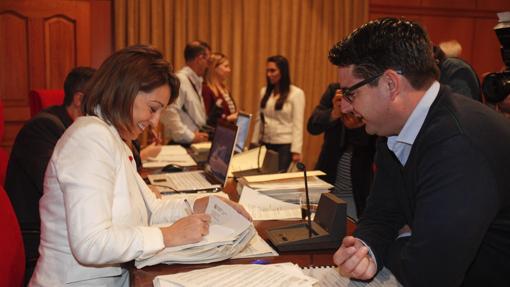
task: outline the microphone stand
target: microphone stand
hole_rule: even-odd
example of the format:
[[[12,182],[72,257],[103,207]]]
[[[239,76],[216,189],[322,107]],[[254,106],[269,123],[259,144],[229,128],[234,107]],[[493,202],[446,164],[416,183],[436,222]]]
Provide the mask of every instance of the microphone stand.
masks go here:
[[[308,224],[309,238],[313,237],[312,236],[311,216],[311,209],[309,197],[309,193],[307,180],[307,176],[306,167],[302,162],[298,162],[296,165],[298,169],[303,171],[304,172],[305,192],[306,200],[307,212],[306,212],[308,219]]]

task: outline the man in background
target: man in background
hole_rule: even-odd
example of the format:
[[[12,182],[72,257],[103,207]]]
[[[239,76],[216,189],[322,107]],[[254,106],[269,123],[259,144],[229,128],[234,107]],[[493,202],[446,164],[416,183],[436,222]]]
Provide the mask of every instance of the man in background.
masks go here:
[[[200,41],[194,41],[187,44],[184,51],[184,55],[186,64],[181,70],[176,73],[181,83],[178,97],[165,111],[161,117],[161,121],[164,125],[165,136],[170,135],[172,141],[181,144],[187,144],[208,141],[208,133],[200,131],[206,124],[207,115],[205,109],[202,94],[203,77],[208,66],[208,61],[210,53],[210,48],[207,43]]]
[[[347,215],[356,220],[360,217],[363,212],[370,189],[373,176],[372,165],[375,152],[375,136],[368,135],[364,129],[364,124],[354,117],[342,114],[341,109],[341,100],[340,85],[336,83],[331,83],[321,98],[319,105],[315,108],[308,121],[307,129],[310,134],[317,135],[324,133],[324,140],[315,169],[324,171],[326,175],[322,178],[335,186],[333,193],[347,201]]]
[[[369,22],[356,30],[330,50],[330,61],[339,67],[339,81],[342,88],[342,113],[351,113],[364,121],[367,133],[382,136],[378,143],[375,161],[377,167],[372,189],[364,212],[353,235],[345,237],[333,258],[342,276],[360,279],[370,279],[385,265],[404,286],[510,286],[510,180],[510,152],[510,125],[507,119],[482,104],[455,93],[438,83],[439,75],[428,36],[423,28],[415,22],[393,18],[384,18]]]
[[[85,85],[96,70],[88,67],[76,67],[67,76],[64,83],[64,103],[59,106],[52,106],[40,112],[24,125],[17,135],[11,153],[8,166],[5,188],[12,203],[22,230],[27,261],[27,266],[25,278],[30,279],[38,256],[38,251],[40,231],[39,200],[43,193],[43,184],[46,167],[52,155],[54,147],[64,132],[81,113],[81,102]]]

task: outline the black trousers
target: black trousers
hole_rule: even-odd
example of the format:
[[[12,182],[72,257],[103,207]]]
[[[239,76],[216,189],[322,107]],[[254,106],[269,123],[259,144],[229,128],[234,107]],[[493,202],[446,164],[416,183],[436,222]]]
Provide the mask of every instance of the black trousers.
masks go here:
[[[291,148],[291,144],[273,144],[263,143],[265,142],[261,143],[266,146],[266,148],[273,151],[278,152],[279,158],[279,163],[278,170],[281,172],[286,172],[292,160]]]

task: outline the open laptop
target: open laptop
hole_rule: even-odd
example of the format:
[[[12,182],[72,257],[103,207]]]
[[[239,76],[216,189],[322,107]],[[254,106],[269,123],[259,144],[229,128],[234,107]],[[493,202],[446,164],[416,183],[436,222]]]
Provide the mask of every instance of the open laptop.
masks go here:
[[[250,128],[250,124],[252,115],[241,111],[238,113],[238,117],[236,123],[236,124],[238,128],[238,133],[234,151],[235,153],[239,153],[243,151],[246,143]]]
[[[236,141],[237,133],[237,126],[223,121],[219,121],[217,126],[215,135],[204,171],[191,171],[172,173],[148,175],[151,184],[161,187],[166,187],[171,190],[177,192],[215,191],[220,190],[225,184],[231,159],[233,155],[234,145]]]

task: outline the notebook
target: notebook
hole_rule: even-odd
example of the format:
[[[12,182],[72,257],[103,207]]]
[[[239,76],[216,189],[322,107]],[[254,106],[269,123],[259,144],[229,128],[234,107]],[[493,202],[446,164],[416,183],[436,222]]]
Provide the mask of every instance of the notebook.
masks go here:
[[[233,155],[234,145],[236,141],[237,133],[237,126],[223,121],[220,121],[216,128],[216,132],[204,171],[191,171],[172,173],[148,175],[151,185],[165,187],[176,192],[190,192],[203,191],[220,190],[225,184],[231,159]]]
[[[240,111],[238,115],[237,121],[236,124],[238,128],[238,133],[234,151],[235,153],[239,153],[243,151],[245,146],[246,142],[249,132],[251,119],[252,115],[244,112]]]

